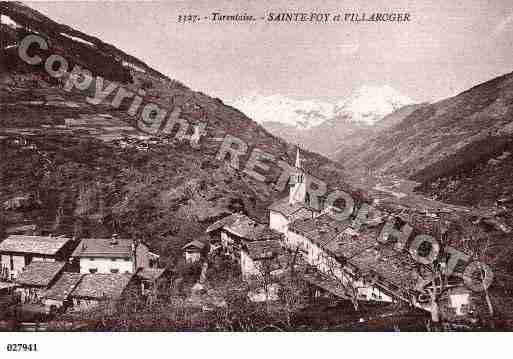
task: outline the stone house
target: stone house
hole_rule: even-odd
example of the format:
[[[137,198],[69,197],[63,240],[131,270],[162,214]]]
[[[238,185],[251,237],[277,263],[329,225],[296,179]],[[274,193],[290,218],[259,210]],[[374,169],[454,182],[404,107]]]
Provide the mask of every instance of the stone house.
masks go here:
[[[280,274],[285,270],[287,263],[286,258],[284,258],[285,251],[282,247],[280,241],[275,239],[271,239],[262,241],[248,242],[244,243],[240,253],[240,261],[242,277],[246,280],[256,277],[269,275],[270,276],[274,276]]]
[[[488,315],[488,307],[483,293],[479,292],[473,292],[470,288],[466,287],[462,278],[452,277],[448,281],[447,285],[438,302],[439,306],[439,311],[440,317],[447,321],[466,321],[475,316]],[[431,298],[429,294],[423,293],[420,297],[419,302],[425,305],[428,310],[431,304]],[[457,275],[463,276],[463,272],[456,269]],[[430,289],[432,288],[432,282],[425,286]]]
[[[27,303],[39,304],[42,303],[44,294],[58,280],[65,267],[66,263],[62,262],[41,262],[35,261],[25,267],[22,272],[18,275],[15,282],[19,286],[16,290],[20,295],[21,303]]]
[[[239,260],[240,256],[240,252],[243,242],[255,241],[259,235],[268,228],[265,224],[261,224],[241,213],[235,213],[216,222],[207,228],[206,232],[210,237],[211,246],[218,249],[227,256],[232,258],[235,260]]]
[[[58,280],[47,290],[42,294],[42,303],[46,306],[50,308],[55,308],[59,309],[68,307],[71,303],[70,295],[82,279],[83,275],[84,274],[68,272],[63,272]]]
[[[154,296],[154,297],[158,294],[158,290],[163,287],[168,283],[170,275],[170,271],[164,268],[142,268],[137,271],[136,275],[140,284],[141,288],[141,294],[146,297],[150,296]]]
[[[453,288],[449,289],[447,293],[447,299],[442,307],[442,311],[445,318],[460,317],[467,316],[472,310],[473,305],[472,296],[471,290],[462,286],[460,286]]]
[[[208,251],[208,245],[206,242],[199,240],[193,240],[182,247],[184,254],[186,263],[195,263],[200,261],[203,256],[205,256]]]
[[[29,209],[29,208],[37,206],[41,204],[41,202],[35,198],[32,194],[28,194],[21,196],[17,196],[8,200],[3,203],[3,209],[7,211],[12,210]],[[24,146],[28,145],[25,142]]]
[[[130,296],[130,293],[139,294],[139,288],[134,274],[85,274],[70,295],[72,302],[72,311],[79,312],[85,312],[102,308],[111,313],[116,311],[119,301]]]
[[[296,220],[306,218],[311,218],[318,215],[318,213],[310,209],[306,208],[303,204],[299,203],[290,204],[288,198],[286,197],[272,204],[269,208],[269,227],[281,233],[285,234],[290,223],[294,222]]]
[[[298,248],[304,260],[321,273],[336,280],[343,286],[350,287],[354,289],[359,300],[367,300],[387,302],[398,300],[402,300],[410,303],[415,294],[413,290],[418,276],[410,269],[416,264],[407,253],[399,253],[391,248],[385,248],[378,242],[376,233],[358,233],[352,230],[350,221],[343,222],[334,220],[326,213],[313,219],[300,219],[291,224],[284,241],[288,248]]]
[[[158,255],[151,253],[145,244],[129,239],[120,239],[115,235],[109,239],[102,239],[92,238],[82,239],[72,254],[72,258],[79,262],[80,274],[96,273],[103,274],[134,273],[140,268],[149,268],[156,267],[158,259]]]
[[[69,238],[63,237],[41,236],[17,235],[11,235],[0,243],[0,251],[1,275],[3,279],[13,280],[20,274],[24,267],[28,266],[33,262],[43,262],[67,261],[77,243]]]

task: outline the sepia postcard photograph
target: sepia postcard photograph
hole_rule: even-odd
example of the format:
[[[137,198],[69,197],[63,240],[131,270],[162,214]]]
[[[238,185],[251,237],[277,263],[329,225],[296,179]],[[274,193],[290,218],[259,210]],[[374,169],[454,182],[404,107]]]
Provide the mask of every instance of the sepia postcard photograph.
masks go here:
[[[487,344],[485,338],[501,338],[513,328],[513,4],[508,0],[416,0],[275,0],[179,0],[175,1],[0,1],[0,357],[30,354],[54,359],[57,347],[81,355],[141,357],[161,354],[173,346],[173,356],[212,357],[220,349],[219,358],[265,356],[302,357],[345,355],[375,357],[408,342],[410,355],[444,356],[446,346],[464,357],[499,344]],[[447,343],[448,336],[461,341]]]

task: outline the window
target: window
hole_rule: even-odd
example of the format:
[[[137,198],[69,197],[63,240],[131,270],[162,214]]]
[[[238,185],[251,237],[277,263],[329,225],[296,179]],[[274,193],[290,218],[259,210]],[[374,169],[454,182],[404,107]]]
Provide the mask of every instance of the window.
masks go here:
[[[460,312],[463,314],[471,312],[470,311],[470,305],[466,304],[462,304],[460,308]]]
[[[130,261],[130,258],[124,258],[124,261]]]
[[[114,274],[115,274],[119,273],[119,269],[111,269],[110,272]]]
[[[446,310],[449,314],[453,314],[453,315],[457,314],[457,312],[456,308],[452,307],[447,307]]]
[[[91,261],[92,261],[96,260],[93,258],[88,259]]]
[[[98,269],[96,268],[90,268],[89,271],[91,274],[97,273]]]
[[[14,262],[12,254],[10,257],[10,267],[11,271],[14,270]]]
[[[117,261],[117,259],[115,258],[111,258],[112,263],[113,262]]]

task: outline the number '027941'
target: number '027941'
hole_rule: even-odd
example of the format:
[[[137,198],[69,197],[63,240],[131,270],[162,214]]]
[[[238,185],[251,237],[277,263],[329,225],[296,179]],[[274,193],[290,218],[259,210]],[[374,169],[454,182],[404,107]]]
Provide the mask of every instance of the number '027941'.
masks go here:
[[[37,344],[8,344],[7,343],[6,348],[8,352],[36,352],[37,350]]]

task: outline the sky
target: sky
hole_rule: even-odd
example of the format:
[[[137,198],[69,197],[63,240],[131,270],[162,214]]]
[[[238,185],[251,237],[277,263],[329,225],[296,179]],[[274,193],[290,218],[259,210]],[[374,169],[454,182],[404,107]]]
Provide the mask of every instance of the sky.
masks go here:
[[[230,102],[238,97],[253,94],[270,95],[277,94],[298,99],[314,99],[326,101],[339,101],[359,87],[388,85],[419,102],[431,102],[455,95],[471,87],[513,70],[513,7],[510,0],[463,0],[434,1],[422,0],[276,1],[222,1],[195,0],[191,1],[146,2],[125,1],[121,2],[25,2],[30,6],[55,20],[97,37],[139,58],[152,67],[194,89]],[[202,20],[198,23],[178,24],[178,14],[191,14],[208,16],[215,11],[225,14],[246,13],[260,17],[272,12],[341,13],[410,12],[411,21],[406,23],[272,23],[261,21],[250,23],[216,23]]]

